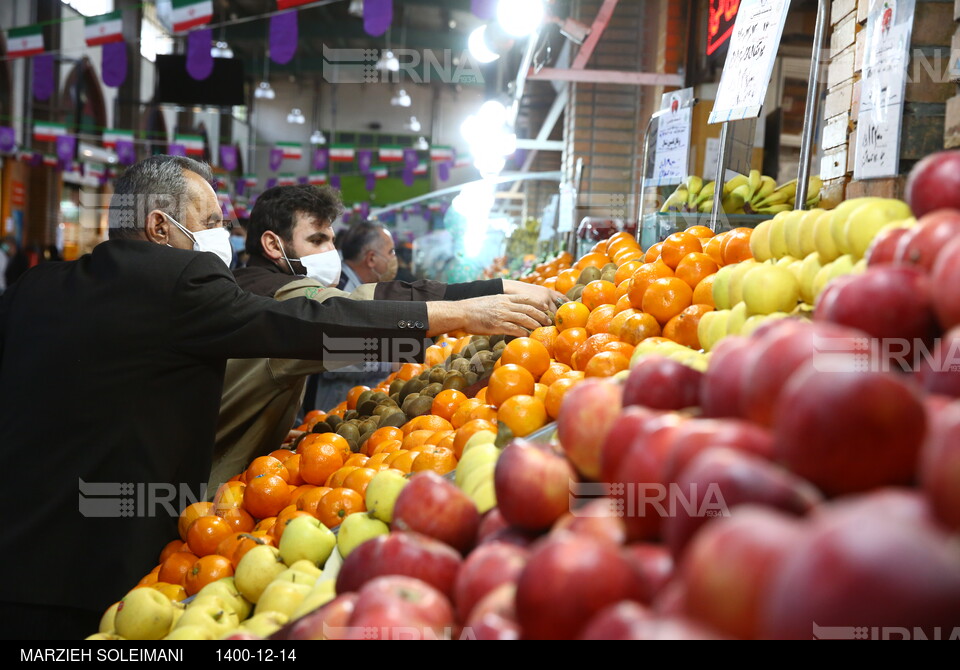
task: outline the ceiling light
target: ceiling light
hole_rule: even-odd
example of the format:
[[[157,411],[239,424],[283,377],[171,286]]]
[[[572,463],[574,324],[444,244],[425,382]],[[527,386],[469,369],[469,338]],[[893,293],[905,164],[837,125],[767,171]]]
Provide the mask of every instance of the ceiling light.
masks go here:
[[[211,56],[215,58],[233,58],[234,54],[226,42],[217,40],[211,50]]]
[[[327,139],[322,131],[318,129],[313,132],[310,137],[310,143],[313,145],[324,145],[327,143]]]
[[[350,5],[349,3],[348,13],[359,18],[362,18],[364,13],[364,5],[363,0],[351,0]]]
[[[381,71],[398,72],[400,68],[399,60],[393,52],[389,49],[384,51],[376,65],[376,69]]]
[[[541,24],[544,18],[544,8],[542,0],[499,0],[497,8],[497,20],[506,33],[514,37],[525,37],[533,33]]]
[[[391,99],[391,106],[408,107],[412,107],[412,99],[410,95],[404,89],[400,89],[397,95]]]
[[[305,124],[305,116],[299,108],[293,108],[287,116],[287,122],[291,124],[296,124],[300,125]]]
[[[276,95],[268,81],[261,81],[254,93],[255,98],[273,100]]]
[[[486,41],[487,25],[482,25],[473,31],[468,38],[468,48],[470,53],[479,63],[484,64],[493,62],[501,56],[492,50]]]
[[[423,128],[416,116],[411,116],[409,123],[407,124],[407,128],[414,133],[418,133]]]
[[[420,136],[414,145],[414,148],[419,151],[426,151],[430,149],[429,143],[424,136]]]

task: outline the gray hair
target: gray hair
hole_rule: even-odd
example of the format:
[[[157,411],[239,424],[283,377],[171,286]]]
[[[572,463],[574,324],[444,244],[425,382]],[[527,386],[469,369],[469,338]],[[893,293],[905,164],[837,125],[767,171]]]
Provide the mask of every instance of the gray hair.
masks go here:
[[[184,157],[165,155],[156,155],[139,162],[128,168],[116,182],[108,216],[110,239],[142,237],[148,214],[155,209],[161,211],[178,221],[182,221],[187,199],[187,182],[184,171],[194,172],[208,182],[214,179],[210,167],[205,163]]]

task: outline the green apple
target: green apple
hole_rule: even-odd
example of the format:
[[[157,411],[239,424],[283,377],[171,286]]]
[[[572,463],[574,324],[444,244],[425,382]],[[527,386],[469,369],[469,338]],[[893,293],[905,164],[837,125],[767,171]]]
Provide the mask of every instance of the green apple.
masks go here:
[[[800,287],[800,295],[802,300],[809,305],[813,305],[817,295],[814,289],[814,281],[817,274],[822,267],[818,253],[815,252],[810,254],[802,261],[799,279]]]
[[[480,430],[470,437],[465,444],[461,453],[461,458],[467,454],[471,450],[475,447],[486,444],[494,444],[496,440],[497,435],[495,432],[487,430]]]
[[[713,285],[712,292],[715,305],[717,310],[727,310],[731,309],[733,305],[729,303],[729,289],[731,274],[736,265],[723,266],[717,273]]]
[[[196,595],[195,600],[208,596],[216,596],[220,598],[226,607],[235,613],[242,622],[249,616],[252,609],[252,604],[243,597],[237,587],[235,582],[235,578],[231,576],[210,583],[203,587]]]
[[[853,211],[845,222],[846,247],[854,258],[859,259],[863,257],[878,234],[882,231],[892,227],[905,227],[914,222],[909,206],[899,200],[884,200],[865,204]]]
[[[311,590],[293,613],[290,618],[295,620],[321,607],[329,602],[336,597],[335,582],[331,581],[327,581],[319,584]]]
[[[269,545],[259,545],[248,551],[238,563],[234,577],[236,586],[242,596],[251,603],[256,603],[266,586],[278,575],[287,569],[277,548]],[[284,532],[284,537],[293,525],[293,521]],[[306,517],[299,517],[295,520]]]
[[[305,559],[296,562],[290,566],[289,570],[302,573],[307,576],[313,577],[315,579],[319,577],[322,573],[322,571],[317,565],[310,561]]]
[[[255,614],[266,612],[278,612],[289,617],[311,591],[314,586],[311,585],[280,580],[275,580],[266,587],[256,605]]]
[[[265,611],[251,617],[240,626],[237,630],[245,631],[263,638],[267,638],[285,625],[291,619],[287,615],[273,611]]]
[[[190,625],[186,626],[181,626],[176,628],[163,638],[165,640],[212,640],[217,639],[213,631],[208,627],[196,625]],[[232,630],[223,634],[230,634]]]
[[[106,610],[101,618],[98,629],[98,633],[115,633],[115,618],[120,602],[119,600]]]
[[[701,346],[704,350],[708,352],[715,348],[718,342],[727,335],[727,326],[731,312],[730,310],[719,310],[721,311],[709,312],[703,316],[698,328],[698,334]]]
[[[727,335],[739,335],[748,316],[748,310],[745,302],[739,302],[731,311],[727,324]]]
[[[729,303],[735,307],[739,303],[743,301],[742,290],[743,281],[747,275],[749,273],[760,265],[751,259],[740,263],[734,266],[731,275],[729,287]]]
[[[817,221],[822,217],[828,214],[825,210],[819,209],[815,209],[805,212],[801,219],[800,228],[800,255],[797,257],[802,259],[817,251],[815,234]]]
[[[851,271],[851,274],[864,274],[868,268],[867,259],[863,258],[855,263]]]
[[[493,481],[496,467],[496,462],[489,462],[476,466],[464,480],[461,489],[466,494],[471,497],[478,487],[483,483],[487,481]]]
[[[319,577],[319,575],[309,574],[289,568],[274,578],[274,581],[284,581],[296,584],[305,585],[312,587],[313,585]]]
[[[375,518],[387,524],[392,522],[393,509],[397,498],[402,490],[407,485],[408,480],[404,474],[393,470],[384,470],[377,473],[371,480],[367,487],[365,495],[365,502],[368,512]]]
[[[489,444],[479,445],[468,453],[465,453],[458,463],[455,473],[455,484],[462,489],[463,480],[468,476],[473,469],[479,465],[492,462],[494,463],[498,460],[500,453],[500,449],[490,442]]]
[[[819,255],[822,264],[831,263],[841,255],[832,235],[831,225],[832,215],[822,216],[816,220],[814,232],[816,250]]]
[[[750,243],[751,252],[755,260],[759,262],[763,262],[772,258],[770,246],[770,233],[772,225],[772,220],[768,220],[763,222],[756,226],[751,236]]]
[[[236,614],[228,609],[219,598],[210,596],[205,602],[187,608],[176,624],[174,630],[185,627],[196,627],[208,629],[214,640],[239,626],[240,621]]]
[[[388,534],[391,528],[385,523],[367,513],[349,515],[340,525],[337,535],[337,548],[341,556],[345,559],[359,545],[375,537]]]
[[[748,318],[741,329],[741,336],[749,336],[769,319],[768,315],[762,314],[757,314]]]
[[[787,250],[787,255],[796,259],[803,257],[801,250],[801,245],[802,225],[806,212],[802,211],[795,211],[788,214],[791,215],[787,218],[784,226],[785,230],[784,234]]]
[[[336,544],[336,535],[317,519],[311,516],[296,517],[285,527],[279,546],[280,558],[289,566],[298,561],[307,560],[317,565],[322,565],[327,559]]]
[[[786,239],[786,225],[792,212],[784,212],[776,215],[772,221],[769,235],[769,239],[771,258],[777,260],[789,254]]]
[[[702,316],[698,324],[698,339],[703,349],[709,351],[712,347],[713,343],[708,340],[709,326],[714,322],[717,317],[718,312],[712,311],[713,312],[708,312]]]
[[[177,608],[169,597],[152,588],[137,588],[126,594],[118,606],[114,620],[116,633],[122,637],[131,640],[160,640],[172,629]]]
[[[764,315],[776,312],[788,312],[793,310],[796,306],[800,296],[800,284],[794,273],[785,267],[777,266],[772,267],[763,265],[756,268],[747,275],[743,282],[743,296],[748,312],[752,315]]]
[[[494,508],[497,504],[495,489],[494,480],[491,478],[478,486],[471,496],[478,510],[481,515]]]

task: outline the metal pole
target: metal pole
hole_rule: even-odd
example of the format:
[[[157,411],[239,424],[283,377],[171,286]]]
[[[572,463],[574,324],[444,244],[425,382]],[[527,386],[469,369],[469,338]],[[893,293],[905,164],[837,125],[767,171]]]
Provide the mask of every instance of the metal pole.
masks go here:
[[[805,209],[808,195],[814,136],[814,131],[818,123],[820,103],[820,73],[828,23],[830,18],[830,2],[826,0],[819,0],[811,64],[810,78],[806,102],[804,124],[801,139],[801,149],[795,205],[796,209],[801,210]]]
[[[644,210],[646,191],[647,170],[649,155],[649,138],[653,123],[658,115],[652,115],[645,130],[643,142],[643,152],[641,162],[641,179],[638,208],[638,220],[636,236],[637,243],[641,244],[643,221],[645,214]]]
[[[725,176],[731,148],[730,136],[732,132],[731,122],[724,122],[722,125],[717,173],[715,187],[713,210],[711,214],[710,225],[711,230],[715,233],[719,233],[719,218],[722,212],[722,207],[723,191],[725,183]]]

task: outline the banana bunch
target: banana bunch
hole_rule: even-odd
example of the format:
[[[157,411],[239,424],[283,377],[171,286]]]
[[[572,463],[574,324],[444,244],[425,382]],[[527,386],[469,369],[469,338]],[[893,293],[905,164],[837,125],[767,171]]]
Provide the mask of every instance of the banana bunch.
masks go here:
[[[695,176],[689,176],[666,201],[661,209],[661,213],[697,212],[708,213],[712,211],[715,188],[715,182],[705,183],[701,177]]]
[[[746,185],[742,185],[738,189],[739,193],[744,199],[743,211],[748,214],[758,214],[775,215],[780,213],[794,210],[797,187],[797,179],[778,186],[772,178],[760,175],[759,171],[753,169]],[[818,176],[810,177],[806,206],[810,208],[819,204],[822,181]]]

